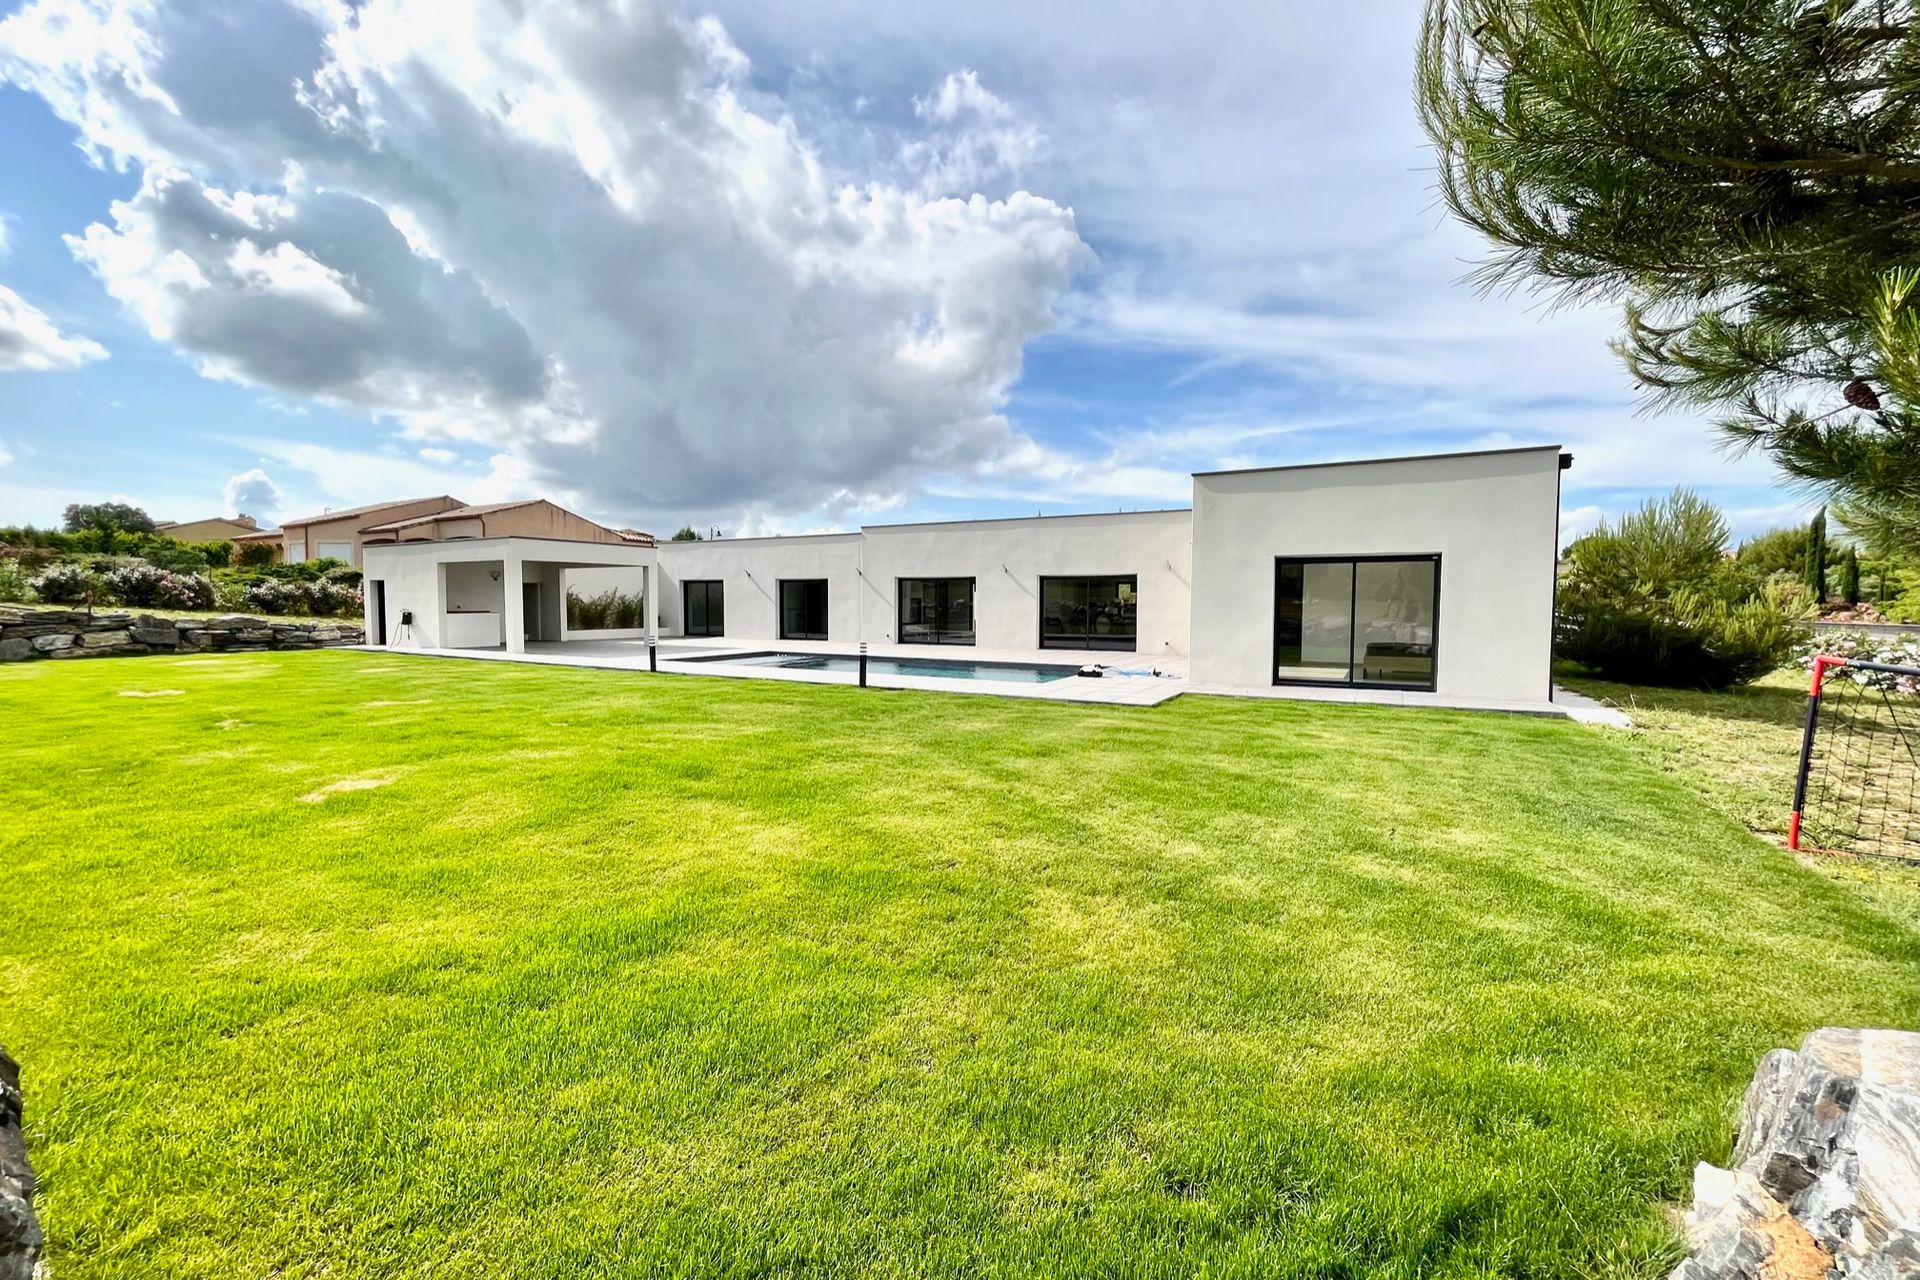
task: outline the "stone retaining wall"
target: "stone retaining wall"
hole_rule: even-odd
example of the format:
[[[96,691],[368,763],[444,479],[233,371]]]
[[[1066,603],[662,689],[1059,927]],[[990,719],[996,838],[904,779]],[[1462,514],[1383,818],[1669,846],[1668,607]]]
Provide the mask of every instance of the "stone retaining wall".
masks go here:
[[[214,618],[171,618],[123,613],[93,614],[63,610],[0,610],[0,662],[148,654],[309,649],[362,643],[364,633],[359,625],[343,620],[308,620],[274,619],[237,615]]]

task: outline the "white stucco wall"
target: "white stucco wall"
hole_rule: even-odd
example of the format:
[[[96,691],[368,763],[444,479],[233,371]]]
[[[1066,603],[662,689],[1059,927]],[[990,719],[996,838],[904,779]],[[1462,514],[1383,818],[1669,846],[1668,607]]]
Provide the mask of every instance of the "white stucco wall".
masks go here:
[[[1190,512],[1170,511],[871,527],[865,529],[865,599],[870,639],[896,642],[898,581],[903,578],[973,577],[976,581],[974,607],[977,647],[1036,650],[1040,642],[1040,578],[1079,575],[1135,575],[1140,595],[1135,652],[1146,657],[1187,654],[1189,646]]]
[[[973,577],[976,648],[1030,649],[1039,647],[1041,576],[1135,575],[1140,595],[1137,652],[1147,656],[1187,653],[1191,556],[1188,511],[1175,511],[867,527],[860,533],[661,544],[663,634],[683,634],[683,581],[714,578],[723,582],[727,640],[773,643],[779,639],[777,582],[784,579],[827,579],[829,641],[896,643],[898,583],[901,578]]]
[[[1559,451],[1558,447],[1195,476],[1192,677],[1196,682],[1263,688],[1273,683],[1276,558],[1296,556],[1439,555],[1441,559],[1435,676],[1437,693],[1460,698],[1542,701],[1549,699],[1554,575],[1558,533]]]
[[[726,640],[759,642],[779,639],[777,582],[784,579],[824,579],[828,581],[828,640],[851,644],[882,637],[862,634],[860,603],[861,534],[845,533],[774,538],[748,538],[693,542],[664,542],[659,547],[662,588],[659,610],[663,635],[684,635],[682,582],[693,580],[722,580]]]
[[[409,648],[447,648],[444,620],[449,609],[478,609],[499,612],[508,643],[523,632],[547,641],[562,639],[563,577],[605,567],[644,583],[655,552],[649,547],[528,538],[500,538],[370,545],[364,547],[368,633]],[[524,617],[525,593],[511,587],[516,575],[519,582],[539,584],[539,617]],[[377,616],[375,582],[385,583],[386,616]],[[410,634],[395,636],[402,611],[414,614]]]

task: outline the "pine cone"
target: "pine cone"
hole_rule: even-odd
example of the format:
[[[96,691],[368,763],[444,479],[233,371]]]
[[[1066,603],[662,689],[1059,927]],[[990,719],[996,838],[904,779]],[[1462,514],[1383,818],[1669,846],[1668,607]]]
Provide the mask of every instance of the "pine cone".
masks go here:
[[[1846,385],[1843,392],[1844,397],[1848,404],[1857,409],[1871,412],[1878,411],[1881,407],[1880,399],[1864,379],[1855,379]]]

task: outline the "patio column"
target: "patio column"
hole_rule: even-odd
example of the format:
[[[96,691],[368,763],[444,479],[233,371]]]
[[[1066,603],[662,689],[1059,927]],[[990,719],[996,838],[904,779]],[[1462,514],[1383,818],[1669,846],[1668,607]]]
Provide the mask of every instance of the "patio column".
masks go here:
[[[526,626],[524,615],[523,578],[523,561],[517,557],[503,559],[501,582],[504,595],[503,614],[506,652],[524,654]]]
[[[645,639],[652,642],[657,640],[657,621],[659,610],[659,602],[656,591],[658,575],[657,564],[643,566],[643,590]]]

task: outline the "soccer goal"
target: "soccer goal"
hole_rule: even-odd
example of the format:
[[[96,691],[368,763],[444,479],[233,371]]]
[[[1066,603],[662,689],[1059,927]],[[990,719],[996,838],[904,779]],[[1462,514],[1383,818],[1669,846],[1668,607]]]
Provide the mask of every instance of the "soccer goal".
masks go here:
[[[1820,654],[1814,663],[1789,830],[1789,847],[1920,860],[1920,667],[1900,666]]]

